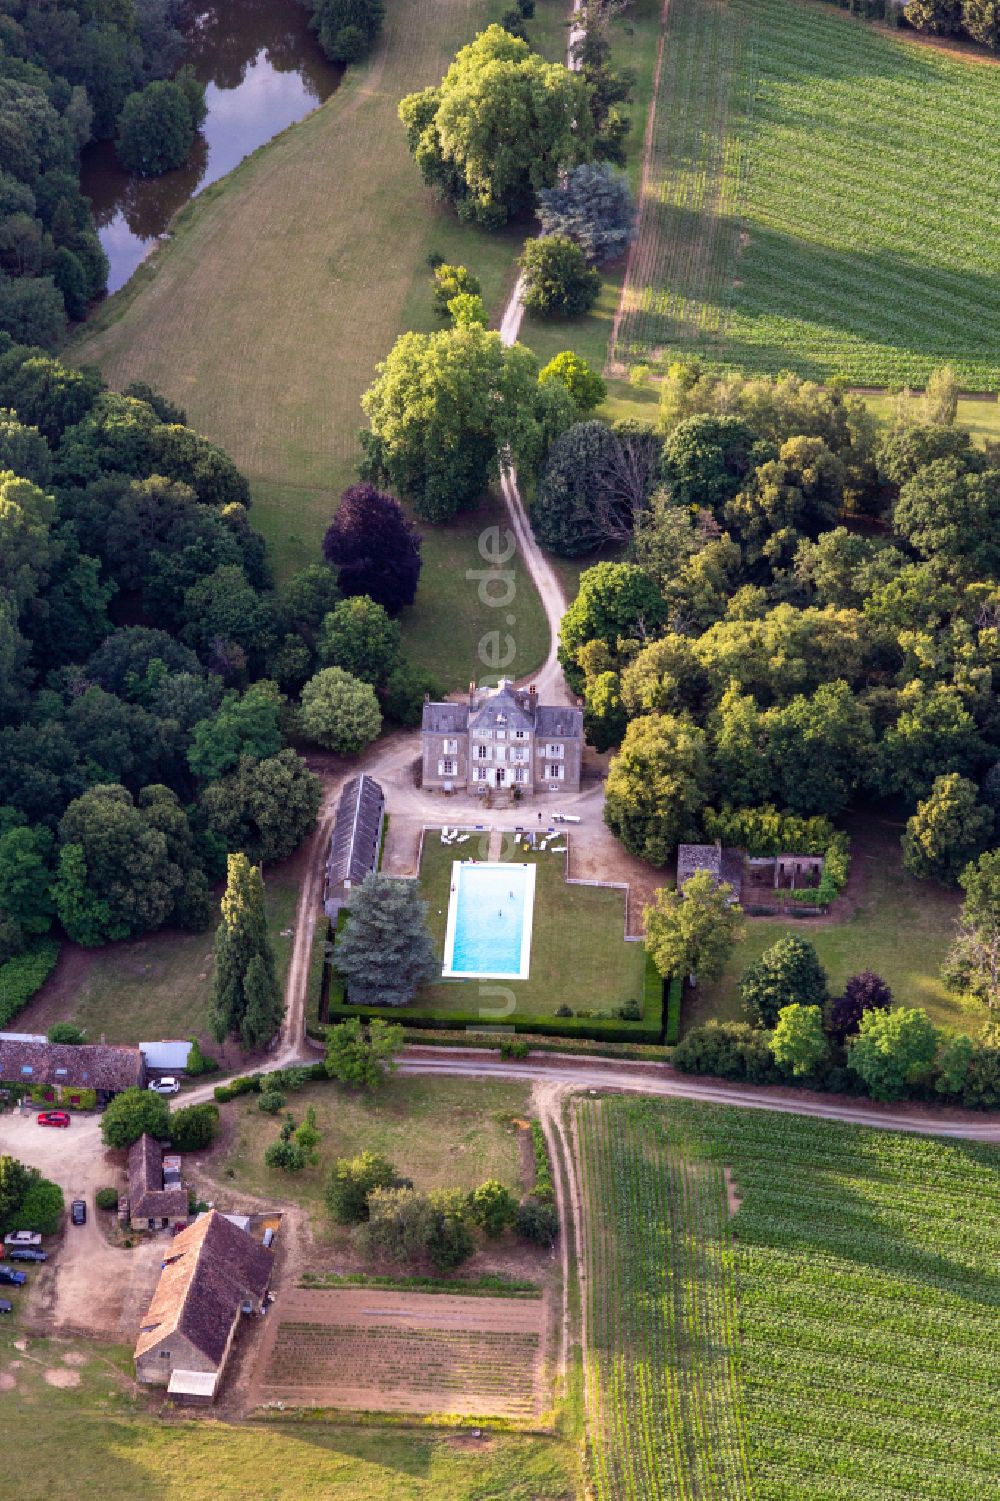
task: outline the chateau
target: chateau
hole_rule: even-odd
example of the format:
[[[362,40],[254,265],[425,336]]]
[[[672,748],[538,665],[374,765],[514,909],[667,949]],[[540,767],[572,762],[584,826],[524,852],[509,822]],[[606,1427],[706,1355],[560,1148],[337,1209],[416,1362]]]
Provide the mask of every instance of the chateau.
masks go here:
[[[525,795],[543,791],[570,792],[579,790],[583,745],[582,711],[577,707],[540,705],[535,688],[517,690],[511,681],[503,679],[496,690],[479,693],[472,684],[466,702],[425,702],[422,723],[423,786],[444,791],[464,790],[484,794],[491,789],[520,789]]]

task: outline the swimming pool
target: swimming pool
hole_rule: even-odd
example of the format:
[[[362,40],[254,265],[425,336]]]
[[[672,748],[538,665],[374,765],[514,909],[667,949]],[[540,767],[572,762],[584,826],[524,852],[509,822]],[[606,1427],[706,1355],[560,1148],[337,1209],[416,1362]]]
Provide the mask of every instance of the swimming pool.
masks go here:
[[[535,881],[535,864],[454,862],[445,941],[443,973],[444,978],[528,979]]]

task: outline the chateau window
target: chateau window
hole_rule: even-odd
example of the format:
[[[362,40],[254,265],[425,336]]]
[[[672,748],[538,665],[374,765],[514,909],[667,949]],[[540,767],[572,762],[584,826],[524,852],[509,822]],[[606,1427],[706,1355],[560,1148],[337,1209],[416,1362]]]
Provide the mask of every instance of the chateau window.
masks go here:
[[[476,748],[476,755],[479,760],[484,760],[488,759],[489,753],[489,748],[485,745],[478,745]]]
[[[548,758],[562,758],[564,755],[564,746],[560,743],[548,743],[546,747],[545,753]]]
[[[448,759],[443,759],[438,762],[439,768],[439,775],[444,776],[451,776],[455,774],[455,761]]]
[[[548,774],[551,780],[557,780],[562,778],[564,769],[562,765],[558,764],[553,764],[548,769]]]
[[[526,737],[526,733],[523,729],[519,729],[515,731],[515,738],[522,740]]]
[[[506,739],[506,730],[498,729],[496,733],[496,740],[502,740]]]
[[[445,739],[443,743],[443,750],[445,755],[457,755],[458,751],[458,741],[455,739]]]
[[[528,773],[526,769],[519,767],[515,769],[515,781],[518,783],[523,783],[527,781],[528,777]]]
[[[478,781],[487,781],[489,773],[487,768],[475,768],[475,779]]]

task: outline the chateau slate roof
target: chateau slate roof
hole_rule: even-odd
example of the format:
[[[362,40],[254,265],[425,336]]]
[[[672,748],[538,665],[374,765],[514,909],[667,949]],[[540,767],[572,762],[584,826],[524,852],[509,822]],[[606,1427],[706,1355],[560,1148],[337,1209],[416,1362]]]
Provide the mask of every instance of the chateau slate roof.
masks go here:
[[[433,734],[450,734],[463,733],[468,729],[469,708],[467,703],[438,702],[424,703],[422,714],[422,730]]]
[[[583,730],[583,720],[582,711],[578,708],[566,706],[539,706],[536,712],[536,733],[541,737],[570,738],[582,738]]]
[[[500,725],[509,730],[516,729],[530,730],[534,728],[535,716],[534,699],[528,693],[519,694],[508,680],[502,680],[497,690],[487,698],[483,704],[469,713],[469,730],[491,728]]]
[[[88,1044],[76,1045],[14,1040],[0,1037],[0,1081],[55,1085],[61,1088],[95,1089],[102,1092],[117,1093],[129,1087],[142,1087],[145,1075],[145,1067],[141,1052],[137,1047]]]
[[[175,1332],[181,1333],[207,1360],[217,1365],[222,1363],[233,1322],[247,1297],[259,1302],[267,1291],[272,1270],[272,1253],[212,1209],[174,1238],[152,1300],[143,1319],[134,1354],[137,1359]]]

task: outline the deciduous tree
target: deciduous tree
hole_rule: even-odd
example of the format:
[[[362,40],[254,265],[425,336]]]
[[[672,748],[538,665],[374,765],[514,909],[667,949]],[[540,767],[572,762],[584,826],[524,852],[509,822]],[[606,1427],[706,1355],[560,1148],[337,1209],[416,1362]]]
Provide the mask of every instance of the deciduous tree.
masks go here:
[[[129,1148],[144,1133],[158,1140],[165,1140],[170,1134],[170,1114],[166,1100],[153,1091],[133,1087],[123,1091],[110,1101],[101,1116],[101,1133],[104,1144],[113,1149]]]
[[[918,802],[916,811],[909,819],[902,839],[903,865],[909,873],[921,879],[935,879],[946,882],[956,882],[960,874],[984,847],[993,828],[994,816],[992,810],[978,803],[978,788],[974,782],[955,773],[935,778],[928,799]]]
[[[522,303],[529,313],[541,318],[579,318],[589,311],[599,295],[601,282],[599,273],[590,266],[582,250],[574,241],[563,235],[548,235],[530,239],[526,243],[519,262],[523,279]]]
[[[357,755],[379,734],[382,721],[377,699],[373,688],[339,667],[330,667],[320,671],[307,682],[302,690],[300,716],[303,731],[309,739],[342,755]]]
[[[367,595],[393,616],[414,602],[421,569],[421,539],[413,525],[406,517],[398,501],[369,484],[357,484],[344,491],[337,512],[324,537],[323,552],[326,559],[337,568],[339,585],[345,595]]]
[[[659,887],[652,903],[644,908],[645,945],[662,977],[688,975],[693,983],[710,982],[720,977],[733,946],[743,936],[742,909],[733,899],[733,887],[725,882],[717,883],[709,871],[701,871],[690,877],[681,890]]]
[[[327,1048],[325,1062],[328,1074],[341,1082],[356,1085],[371,1091],[379,1087],[384,1081],[386,1074],[395,1071],[395,1058],[404,1045],[403,1027],[374,1018],[365,1026],[357,1016],[348,1020],[327,1029]]]
[[[784,1007],[779,1011],[770,1042],[771,1049],[777,1063],[796,1077],[803,1077],[813,1073],[829,1057],[829,1046],[823,1029],[822,1012],[819,1006],[794,1003]]]
[[[908,1087],[929,1070],[934,1060],[938,1044],[937,1031],[924,1009],[899,1008],[889,1011],[879,1010],[869,1011],[862,1019],[857,1037],[849,1044],[848,1063],[874,1099],[888,1101],[900,1098]]]
[[[791,934],[779,940],[745,971],[739,987],[742,1002],[750,1020],[755,1025],[767,1028],[773,1027],[782,1008],[794,1004],[822,1007],[827,998],[827,979],[812,943],[797,935]]]
[[[658,866],[664,865],[680,840],[696,832],[699,813],[706,799],[708,773],[704,733],[688,721],[669,715],[647,715],[630,722],[619,754],[612,762],[606,785],[604,821],[629,852]]]
[[[338,667],[365,683],[378,687],[384,684],[399,659],[401,637],[400,626],[390,619],[385,609],[368,596],[361,594],[343,600],[324,618],[318,641],[318,656],[324,665]]]

